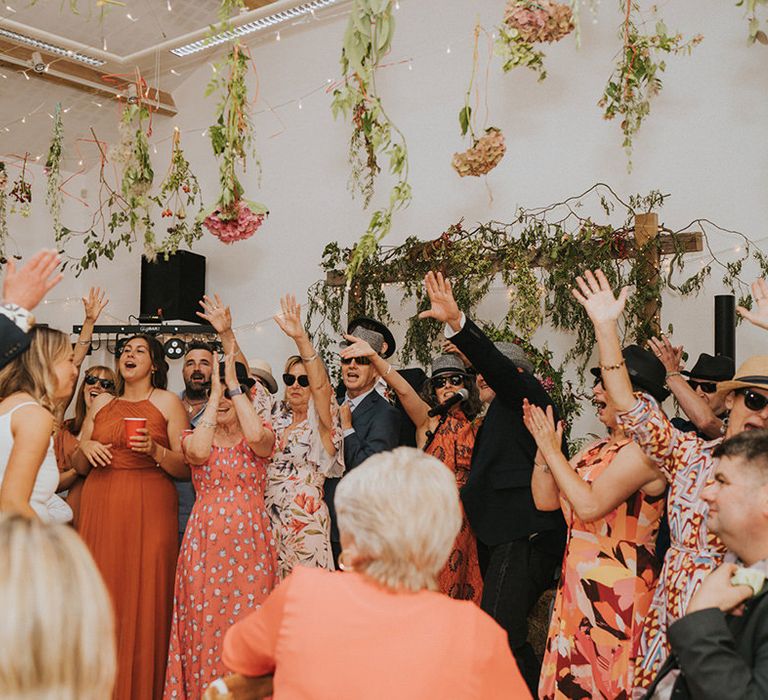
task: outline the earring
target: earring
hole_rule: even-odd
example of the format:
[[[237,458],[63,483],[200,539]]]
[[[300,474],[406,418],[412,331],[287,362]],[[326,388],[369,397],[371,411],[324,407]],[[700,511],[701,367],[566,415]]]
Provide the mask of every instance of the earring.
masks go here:
[[[722,424],[720,430],[721,435],[725,435],[725,434],[727,430],[729,419],[729,414],[727,414],[722,420]]]
[[[344,563],[343,558],[349,553],[343,551],[339,554],[338,563],[339,569],[342,571],[354,571],[354,567],[350,565]]]

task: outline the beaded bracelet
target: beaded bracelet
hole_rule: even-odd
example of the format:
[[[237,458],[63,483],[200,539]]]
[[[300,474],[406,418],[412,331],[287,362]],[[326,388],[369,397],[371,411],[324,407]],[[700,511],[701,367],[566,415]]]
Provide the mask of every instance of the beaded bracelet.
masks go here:
[[[602,372],[603,371],[610,371],[619,369],[624,366],[625,366],[625,362],[623,359],[620,363],[613,365],[607,366],[600,364],[599,366]]]
[[[313,361],[318,358],[317,352],[310,357],[308,358],[301,356],[301,360],[305,363],[308,363]]]
[[[682,376],[680,371],[675,371],[666,373],[665,378],[668,379],[672,377],[677,377]]]
[[[216,428],[216,424],[215,422],[211,422],[201,419],[198,423],[197,425],[200,426],[207,428]]]

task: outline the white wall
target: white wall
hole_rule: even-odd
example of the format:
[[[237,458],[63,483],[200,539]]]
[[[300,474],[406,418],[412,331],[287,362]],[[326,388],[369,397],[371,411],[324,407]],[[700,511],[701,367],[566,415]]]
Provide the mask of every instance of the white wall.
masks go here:
[[[658,189],[672,195],[660,214],[663,222],[675,229],[700,216],[758,239],[764,238],[768,207],[768,145],[763,133],[768,120],[768,49],[745,44],[746,25],[740,9],[715,0],[687,0],[662,6],[669,29],[706,37],[690,57],[669,57],[663,90],[635,143],[634,171],[627,175],[618,122],[604,122],[596,105],[620,47],[617,30],[622,20],[615,3],[602,3],[596,23],[584,12],[581,51],[576,49],[573,36],[545,49],[548,80],[538,85],[532,72],[520,69],[504,76],[497,58],[491,67],[489,86],[490,122],[505,130],[508,154],[487,180],[495,198],[491,205],[483,181],[459,178],[449,166],[452,153],[465,147],[459,136],[457,117],[471,68],[472,34],[476,17],[489,29],[501,17],[503,1],[400,0],[391,63],[412,58],[412,71],[403,63],[382,70],[378,82],[387,110],[408,138],[414,200],[409,210],[397,216],[389,243],[399,243],[409,234],[432,239],[463,216],[467,223],[512,219],[517,206],[543,206],[582,191],[597,181],[607,182],[622,195]],[[232,305],[236,326],[266,319],[275,312],[281,292],[303,293],[321,274],[318,266],[323,246],[333,239],[349,246],[365,229],[368,217],[346,191],[348,126],[331,118],[330,97],[320,90],[296,103],[258,114],[255,121],[263,170],[262,187],[246,177],[248,197],[268,204],[271,218],[252,239],[225,247],[209,235],[195,250],[208,258],[208,292],[217,291]],[[345,16],[283,32],[279,43],[271,36],[252,47],[260,81],[259,109],[295,100],[339,75],[338,57]],[[138,310],[139,250],[78,279],[66,279],[53,297],[79,296],[89,283],[108,286],[112,300],[108,311],[122,320]],[[712,296],[723,291],[717,274],[696,300],[665,299],[663,321],[675,323],[675,340],[684,341],[693,355],[713,349]],[[181,130],[203,129],[210,123],[215,101],[202,95],[211,71],[206,63],[175,93]],[[240,331],[246,351],[267,358],[277,370],[292,348],[270,321]],[[210,203],[216,197],[217,171],[207,138],[197,132],[184,134],[183,144]],[[36,213],[15,235],[26,253],[48,242],[45,215]],[[39,311],[41,319],[63,327],[80,320],[78,304],[50,304]],[[763,349],[765,339],[752,327],[738,330],[738,361]],[[542,329],[536,339],[549,340],[562,358],[568,342]],[[169,150],[167,141],[154,159],[157,174],[165,172]],[[505,293],[499,287],[482,309],[493,315]],[[169,134],[173,122],[157,118],[154,141]],[[714,250],[732,249],[737,243],[726,236],[712,239]],[[389,195],[382,181],[374,204]],[[592,418],[581,421],[580,429],[596,429]],[[40,204],[44,197],[41,177],[35,193]]]

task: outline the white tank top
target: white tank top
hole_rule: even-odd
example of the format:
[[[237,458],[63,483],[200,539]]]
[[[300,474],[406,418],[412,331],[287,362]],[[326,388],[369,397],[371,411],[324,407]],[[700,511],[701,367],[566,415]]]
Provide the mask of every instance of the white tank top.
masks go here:
[[[53,441],[51,437],[48,449],[36,477],[32,493],[30,497],[30,505],[43,522],[65,523],[72,520],[73,514],[68,504],[55,494],[59,483],[59,473],[53,448]],[[13,436],[11,428],[11,417],[16,410],[24,406],[33,405],[40,405],[33,401],[27,401],[17,405],[5,414],[0,415],[0,484],[2,484],[13,445]]]

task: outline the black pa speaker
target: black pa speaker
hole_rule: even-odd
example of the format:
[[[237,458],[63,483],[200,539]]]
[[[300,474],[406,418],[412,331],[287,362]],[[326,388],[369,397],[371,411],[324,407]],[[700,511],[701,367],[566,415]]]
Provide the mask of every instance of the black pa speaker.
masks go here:
[[[197,323],[203,322],[195,313],[201,309],[199,302],[205,294],[205,278],[206,260],[204,256],[181,250],[170,256],[167,261],[161,256],[152,263],[142,256],[140,311],[140,316],[160,316],[165,320],[181,320]]]

